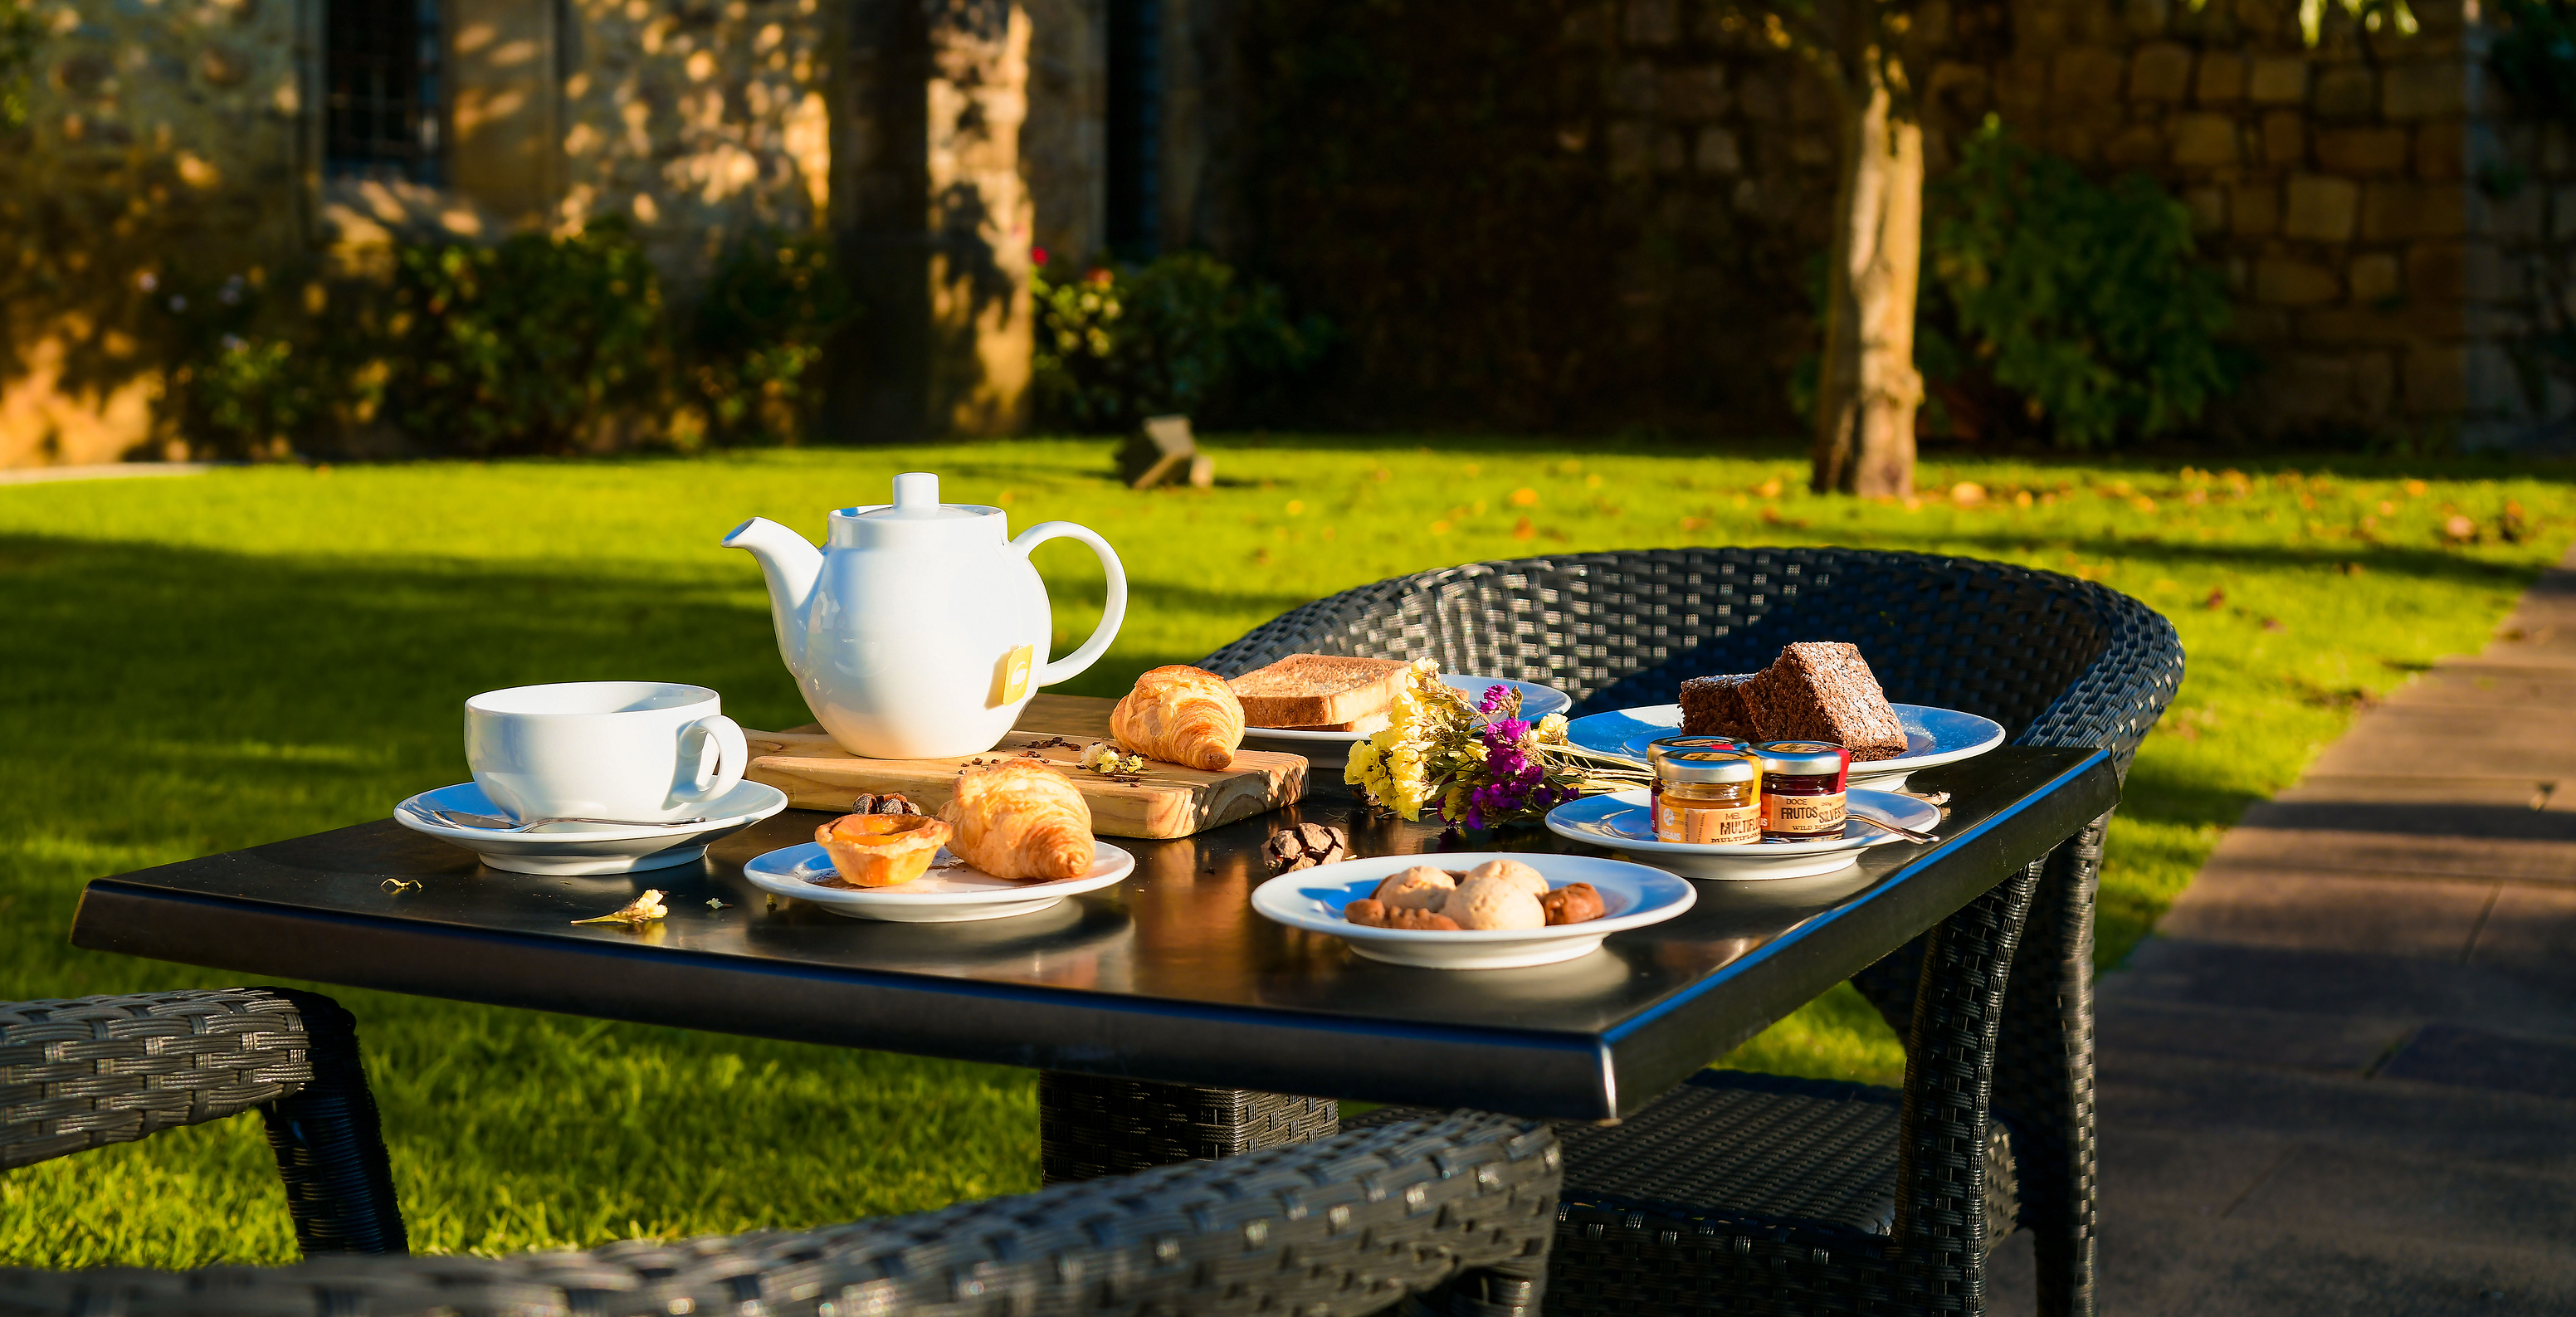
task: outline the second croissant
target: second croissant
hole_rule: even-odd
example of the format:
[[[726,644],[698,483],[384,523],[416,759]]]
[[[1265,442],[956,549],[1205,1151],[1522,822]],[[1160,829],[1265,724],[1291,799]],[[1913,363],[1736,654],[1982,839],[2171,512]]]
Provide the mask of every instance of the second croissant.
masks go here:
[[[1243,706],[1225,680],[1212,673],[1185,665],[1169,665],[1147,671],[1111,713],[1111,732],[1122,745],[1147,757],[1211,772],[1229,768],[1246,731]]]

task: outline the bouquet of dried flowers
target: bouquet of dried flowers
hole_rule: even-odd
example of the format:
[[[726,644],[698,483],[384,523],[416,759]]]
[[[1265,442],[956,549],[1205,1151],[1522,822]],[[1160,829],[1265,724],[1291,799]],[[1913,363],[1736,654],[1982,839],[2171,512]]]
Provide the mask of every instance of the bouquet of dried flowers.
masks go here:
[[[1651,776],[1629,760],[1584,750],[1566,739],[1564,715],[1552,713],[1534,723],[1520,717],[1520,691],[1497,683],[1475,703],[1442,681],[1430,660],[1416,660],[1411,678],[1389,706],[1390,726],[1351,748],[1345,778],[1373,803],[1411,821],[1420,819],[1427,805],[1436,818],[1454,828],[1481,829],[1539,819],[1552,807],[1583,795],[1643,786]]]

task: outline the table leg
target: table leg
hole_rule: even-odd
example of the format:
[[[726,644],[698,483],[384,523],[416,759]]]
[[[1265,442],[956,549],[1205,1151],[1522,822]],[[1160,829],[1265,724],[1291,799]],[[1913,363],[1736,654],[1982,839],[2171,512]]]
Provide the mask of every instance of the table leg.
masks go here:
[[[1086,1180],[1196,1159],[1215,1159],[1255,1150],[1329,1137],[1339,1132],[1338,1105],[1333,1099],[1107,1078],[1050,1071],[1039,1075],[1042,1171],[1045,1184]]]
[[[2097,1209],[2092,993],[2095,902],[2107,814],[2054,850],[2045,862],[2026,931],[2010,972],[2004,1027],[1994,1081],[1993,1110],[2012,1129],[2021,1194],[2021,1220],[2034,1234],[2039,1313],[2044,1317],[2091,1317],[2095,1310],[2094,1292]]]

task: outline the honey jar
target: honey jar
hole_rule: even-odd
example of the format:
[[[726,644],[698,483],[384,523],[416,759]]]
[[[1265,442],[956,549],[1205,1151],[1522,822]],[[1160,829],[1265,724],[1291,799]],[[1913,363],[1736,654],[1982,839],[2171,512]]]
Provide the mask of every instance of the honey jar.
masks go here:
[[[1753,756],[1734,749],[1675,747],[1652,759],[1657,772],[1657,789],[1653,794],[1654,829],[1658,841],[1695,844],[1753,844],[1763,838],[1761,766]]]
[[[1761,767],[1760,824],[1762,839],[1780,841],[1814,841],[1841,837],[1847,822],[1848,749],[1838,744],[1816,741],[1777,741],[1760,744],[1753,752]]]

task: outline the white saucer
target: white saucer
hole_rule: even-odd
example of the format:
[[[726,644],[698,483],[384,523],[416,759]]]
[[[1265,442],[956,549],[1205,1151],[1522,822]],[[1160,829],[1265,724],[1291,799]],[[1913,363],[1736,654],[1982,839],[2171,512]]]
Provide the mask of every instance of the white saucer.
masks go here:
[[[820,885],[838,875],[822,845],[811,842],[767,852],[744,865],[745,878],[768,893],[810,902],[844,916],[895,922],[936,923],[997,919],[1044,910],[1074,895],[1115,885],[1134,871],[1133,855],[1117,846],[1095,841],[1095,861],[1089,873],[1081,878],[1043,882],[1021,882],[1000,878],[962,863],[943,847],[924,877],[891,887],[865,888]]]
[[[656,827],[560,823],[535,833],[508,833],[446,824],[417,811],[422,807],[484,815],[505,815],[473,782],[417,794],[396,806],[393,818],[405,827],[473,851],[493,869],[549,876],[607,875],[659,869],[692,863],[701,858],[708,845],[786,809],[789,797],[775,788],[748,781],[701,807],[707,822],[688,826]]]
[[[1840,837],[1812,842],[1763,842],[1730,845],[1673,843],[1654,840],[1648,791],[1640,789],[1586,797],[1553,808],[1544,820],[1548,830],[1568,839],[1631,852],[1695,877],[1784,879],[1831,873],[1856,864],[1863,849],[1906,840],[1863,823],[1849,821]],[[1848,791],[1848,811],[1918,831],[1931,832],[1940,825],[1940,809],[1914,797],[1854,787]]]
[[[1981,755],[2004,741],[2004,727],[1993,721],[1974,714],[1925,706],[1891,704],[1908,740],[1908,753],[1892,759],[1851,763],[1847,785],[1885,791],[1899,791],[1912,772]],[[1680,734],[1681,716],[1678,704],[1634,707],[1575,719],[1567,727],[1568,738],[1575,746],[1644,760],[1650,741]]]
[[[1252,892],[1254,910],[1288,926],[1345,939],[1357,955],[1390,963],[1436,969],[1495,969],[1545,965],[1574,959],[1596,950],[1607,935],[1671,919],[1692,907],[1697,894],[1689,882],[1657,868],[1595,857],[1546,853],[1464,852],[1371,857],[1323,865],[1271,878]],[[1527,930],[1404,930],[1352,924],[1341,913],[1351,901],[1369,896],[1384,878],[1403,869],[1426,864],[1449,870],[1465,870],[1493,859],[1513,859],[1537,868],[1553,888],[1589,882],[1602,896],[1606,914],[1599,920]]]
[[[1559,690],[1542,684],[1506,678],[1445,674],[1441,678],[1443,683],[1465,694],[1471,705],[1481,700],[1487,689],[1498,684],[1513,687],[1521,693],[1521,718],[1534,723],[1549,714],[1565,712],[1572,707],[1571,698]],[[1279,740],[1333,743],[1354,743],[1367,738],[1371,733],[1361,732],[1247,726],[1247,736]]]

